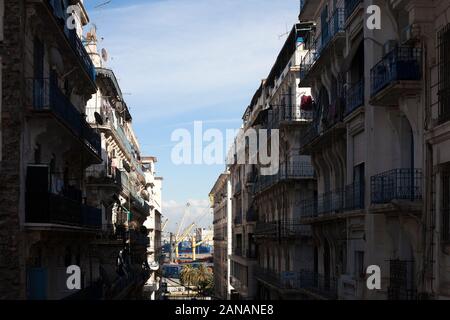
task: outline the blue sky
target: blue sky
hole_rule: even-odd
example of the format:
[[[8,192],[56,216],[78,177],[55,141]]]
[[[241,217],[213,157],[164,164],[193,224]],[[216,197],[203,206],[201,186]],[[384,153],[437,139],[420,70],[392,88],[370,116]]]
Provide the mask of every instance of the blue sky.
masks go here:
[[[299,8],[299,0],[112,0],[109,4],[96,8],[107,0],[84,0],[92,23],[96,24],[98,37],[102,39],[98,47],[108,49],[110,60],[107,65],[115,71],[133,117],[133,125],[141,145],[142,154],[156,156],[159,161],[157,165],[158,175],[163,176],[163,214],[169,218],[168,230],[174,230],[184,211],[184,205],[188,200],[192,205],[186,224],[200,216],[204,216],[199,225],[208,226],[212,221],[212,216],[206,213],[208,206],[208,194],[220,172],[224,170],[224,165],[174,165],[171,161],[171,151],[176,142],[171,142],[171,134],[175,129],[184,128],[193,132],[193,121],[204,121],[204,129],[215,128],[222,130],[240,128],[242,116],[261,80],[267,76],[285,39],[279,36],[290,30],[292,24],[296,22]]]

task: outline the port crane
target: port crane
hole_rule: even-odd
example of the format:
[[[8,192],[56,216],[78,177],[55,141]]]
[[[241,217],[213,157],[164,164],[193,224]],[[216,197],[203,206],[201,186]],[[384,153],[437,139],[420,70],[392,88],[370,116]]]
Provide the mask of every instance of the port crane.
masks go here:
[[[192,260],[195,261],[196,259],[196,248],[207,242],[212,240],[212,237],[210,236],[204,237],[206,238],[198,242],[196,242],[196,238],[194,234],[192,237],[191,243],[192,249]]]

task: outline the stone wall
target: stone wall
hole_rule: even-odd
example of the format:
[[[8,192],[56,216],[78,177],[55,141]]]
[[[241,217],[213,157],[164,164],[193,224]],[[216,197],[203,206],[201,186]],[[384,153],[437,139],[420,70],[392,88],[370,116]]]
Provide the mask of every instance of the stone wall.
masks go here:
[[[5,0],[4,33],[4,39],[1,44],[2,68],[2,107],[1,111],[2,137],[2,159],[0,163],[0,251],[0,299],[12,299],[23,298],[24,294],[20,284],[25,276],[20,272],[19,263],[19,242],[20,232],[19,209],[20,187],[20,156],[21,130],[23,122],[23,115],[22,90],[24,85],[23,76],[23,62],[24,13],[24,0]]]

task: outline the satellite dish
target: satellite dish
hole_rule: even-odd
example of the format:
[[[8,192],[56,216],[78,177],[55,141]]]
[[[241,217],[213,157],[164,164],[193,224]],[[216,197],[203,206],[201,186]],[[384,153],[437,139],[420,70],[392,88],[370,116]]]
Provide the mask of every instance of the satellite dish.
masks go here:
[[[104,62],[107,62],[109,57],[108,52],[104,47],[101,51],[101,55]]]
[[[103,120],[101,116],[98,112],[95,112],[94,115],[96,122],[99,125],[103,125]]]

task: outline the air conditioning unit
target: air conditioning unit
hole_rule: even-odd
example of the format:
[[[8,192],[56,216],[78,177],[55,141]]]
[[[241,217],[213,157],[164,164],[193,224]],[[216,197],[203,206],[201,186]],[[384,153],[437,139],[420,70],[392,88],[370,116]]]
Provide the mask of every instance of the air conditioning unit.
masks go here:
[[[396,48],[398,44],[399,43],[395,40],[388,40],[383,46],[383,55],[385,55],[387,54]]]

